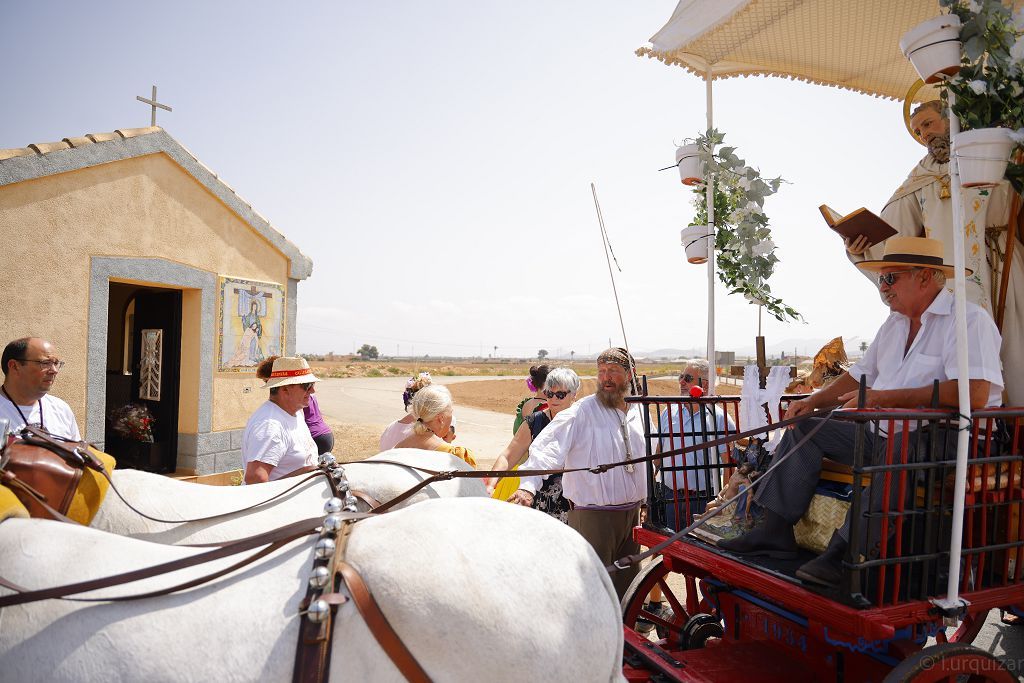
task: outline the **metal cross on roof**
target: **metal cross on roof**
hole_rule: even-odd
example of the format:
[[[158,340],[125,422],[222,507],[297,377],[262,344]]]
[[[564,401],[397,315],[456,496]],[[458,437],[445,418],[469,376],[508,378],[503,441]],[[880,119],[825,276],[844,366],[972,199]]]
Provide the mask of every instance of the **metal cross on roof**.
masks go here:
[[[156,111],[158,107],[167,111],[173,111],[170,106],[157,102],[157,88],[154,84],[152,87],[152,99],[147,99],[141,96],[136,97],[137,100],[150,105],[152,110],[151,115],[151,126],[156,126]]]

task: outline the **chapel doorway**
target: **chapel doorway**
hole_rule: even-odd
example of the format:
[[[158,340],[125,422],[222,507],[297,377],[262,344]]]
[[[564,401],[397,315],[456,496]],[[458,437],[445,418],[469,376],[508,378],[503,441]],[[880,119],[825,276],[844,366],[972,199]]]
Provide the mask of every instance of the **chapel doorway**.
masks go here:
[[[175,472],[177,462],[182,308],[182,294],[180,290],[111,282],[109,286],[105,450],[118,459],[118,466],[162,473]]]

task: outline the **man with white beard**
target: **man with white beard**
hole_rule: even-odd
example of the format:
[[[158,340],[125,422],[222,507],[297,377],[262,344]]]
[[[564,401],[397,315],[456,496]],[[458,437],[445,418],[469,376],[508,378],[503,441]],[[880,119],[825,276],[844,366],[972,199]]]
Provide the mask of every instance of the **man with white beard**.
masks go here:
[[[944,263],[954,263],[952,202],[949,169],[950,140],[947,113],[938,100],[922,103],[912,114],[910,124],[917,138],[928,146],[929,152],[914,168],[880,213],[880,217],[897,230],[898,236],[932,238],[942,241],[944,248]],[[1012,189],[1006,181],[993,188],[963,188],[964,232],[964,264],[972,272],[966,279],[966,298],[991,314],[996,310],[1007,250],[1009,206]],[[1003,340],[1000,354],[1003,364],[1006,404],[1014,406],[1024,405],[1024,246],[1018,237],[1015,244],[1010,269],[1003,320],[1000,330]],[[866,260],[877,260],[883,257],[886,240],[866,249],[866,239],[862,237],[846,243],[849,258],[855,265]]]
[[[642,411],[638,405],[627,405],[625,397],[636,390],[635,361],[625,348],[610,348],[598,356],[597,393],[586,397],[559,413],[531,444],[527,461],[521,466],[522,470],[591,467],[642,457],[646,454]],[[599,474],[588,472],[567,472],[562,478],[563,494],[575,506],[568,514],[568,524],[591,543],[604,565],[625,556],[639,552],[639,546],[633,539],[632,530],[639,522],[639,511],[647,496],[646,470],[643,466],[627,465],[613,468]],[[519,489],[509,498],[510,502],[529,506],[544,477],[521,477]],[[637,565],[614,573],[611,578],[620,599],[638,571]]]

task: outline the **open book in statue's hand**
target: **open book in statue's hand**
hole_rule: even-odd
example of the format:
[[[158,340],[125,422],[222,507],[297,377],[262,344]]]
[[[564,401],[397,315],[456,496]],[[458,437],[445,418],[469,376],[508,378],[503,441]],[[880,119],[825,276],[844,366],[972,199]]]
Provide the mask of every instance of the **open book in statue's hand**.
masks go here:
[[[818,208],[829,227],[842,236],[852,241],[863,234],[868,240],[868,246],[872,246],[896,234],[896,230],[881,218],[865,208],[860,208],[844,216],[823,204]]]

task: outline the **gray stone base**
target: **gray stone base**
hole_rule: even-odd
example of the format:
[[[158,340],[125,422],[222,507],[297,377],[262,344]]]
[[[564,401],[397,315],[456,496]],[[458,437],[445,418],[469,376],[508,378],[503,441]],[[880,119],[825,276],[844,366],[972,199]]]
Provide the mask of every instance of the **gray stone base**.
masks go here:
[[[178,447],[177,468],[195,471],[199,475],[206,475],[242,468],[241,444],[242,430],[232,430],[221,432],[212,432],[201,434],[178,434]]]

